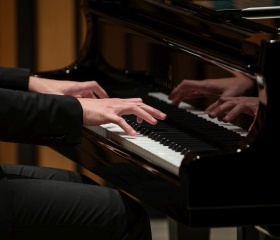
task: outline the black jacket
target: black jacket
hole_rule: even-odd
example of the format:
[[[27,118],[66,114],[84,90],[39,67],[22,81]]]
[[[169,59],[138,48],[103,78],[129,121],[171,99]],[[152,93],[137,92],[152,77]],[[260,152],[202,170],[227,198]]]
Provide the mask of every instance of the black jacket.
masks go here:
[[[74,145],[81,142],[82,128],[83,119],[82,108],[78,100],[74,97],[70,96],[46,94],[41,94],[28,92],[29,69],[7,68],[0,67],[0,141],[4,141],[22,143],[44,145]]]
[[[58,145],[69,146],[77,144],[81,142],[83,117],[82,108],[79,102],[75,97],[69,96],[45,94],[40,94],[28,92],[29,70],[25,69],[0,67],[0,141],[41,145]],[[5,235],[9,232],[12,207],[12,193],[4,174],[0,166],[0,228],[1,238],[5,239]]]

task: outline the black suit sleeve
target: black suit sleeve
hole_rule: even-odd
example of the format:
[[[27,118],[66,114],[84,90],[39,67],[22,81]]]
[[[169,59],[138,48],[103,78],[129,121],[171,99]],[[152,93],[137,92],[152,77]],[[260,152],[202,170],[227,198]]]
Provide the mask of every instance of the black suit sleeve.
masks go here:
[[[69,96],[46,94],[40,94],[23,91],[23,85],[28,86],[29,73],[27,70],[24,74],[22,69],[12,71],[11,78],[8,77],[7,71],[3,74],[3,69],[0,68],[0,137],[0,141],[24,143],[42,145],[74,145],[80,143],[81,141],[83,118],[82,108],[79,102],[75,97]],[[12,85],[11,89],[22,89],[22,90],[14,90],[8,89],[9,83],[6,83],[11,79]],[[17,72],[19,75],[19,84],[17,87]]]
[[[4,88],[8,89],[19,90],[27,91],[28,89],[28,82],[30,71],[29,69],[21,68],[1,67],[0,68],[0,88]]]

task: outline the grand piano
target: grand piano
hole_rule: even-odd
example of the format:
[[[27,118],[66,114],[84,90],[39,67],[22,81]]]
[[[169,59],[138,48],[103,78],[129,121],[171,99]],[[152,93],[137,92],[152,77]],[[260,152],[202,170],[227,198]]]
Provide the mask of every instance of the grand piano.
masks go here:
[[[65,68],[37,73],[39,76],[60,79],[96,80],[104,87],[111,97],[140,97],[148,104],[160,109],[169,116],[154,127],[146,123],[138,124],[134,116],[123,116],[139,132],[136,137],[127,136],[118,126],[111,124],[84,127],[82,143],[72,148],[60,147],[54,149],[95,174],[108,184],[132,196],[139,201],[156,209],[178,223],[193,229],[199,229],[221,227],[244,227],[280,225],[280,197],[278,193],[280,178],[277,161],[279,151],[276,140],[279,135],[279,121],[277,115],[279,90],[277,83],[280,79],[280,40],[279,36],[280,18],[280,1],[214,0],[210,1],[194,0],[84,0],[80,3],[86,19],[87,27],[86,38],[77,60]],[[250,81],[251,87],[242,91],[244,96],[256,98],[258,102],[258,112],[253,117],[243,113],[230,123],[225,123],[216,119],[212,119],[203,111],[217,99],[217,95],[183,99],[177,107],[168,99],[172,90],[185,80],[193,80],[202,81],[206,79],[215,79],[222,86],[229,84],[233,88],[242,82]]]

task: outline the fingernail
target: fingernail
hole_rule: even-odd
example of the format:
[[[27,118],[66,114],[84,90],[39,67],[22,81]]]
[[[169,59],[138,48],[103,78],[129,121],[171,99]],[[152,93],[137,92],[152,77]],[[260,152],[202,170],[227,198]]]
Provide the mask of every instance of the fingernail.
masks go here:
[[[209,112],[209,116],[211,117],[215,117],[216,115],[217,114],[213,111],[211,112]]]
[[[229,116],[225,116],[223,119],[223,121],[224,121],[228,122],[229,120]]]

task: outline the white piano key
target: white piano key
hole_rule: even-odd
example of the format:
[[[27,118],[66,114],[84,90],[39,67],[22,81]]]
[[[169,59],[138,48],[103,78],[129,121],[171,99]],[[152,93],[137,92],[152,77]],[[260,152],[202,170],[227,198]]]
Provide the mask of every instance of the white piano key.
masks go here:
[[[180,154],[180,153],[173,150],[141,134],[137,134],[137,136],[131,136],[126,134],[122,128],[115,124],[106,124],[99,126],[88,126],[87,128],[94,132],[119,144],[125,149],[134,153],[140,156],[155,165],[161,167],[166,170],[178,176],[179,174],[179,169],[181,165],[184,155]]]

